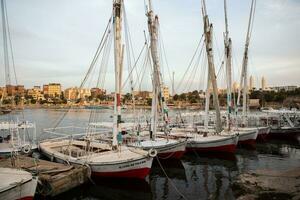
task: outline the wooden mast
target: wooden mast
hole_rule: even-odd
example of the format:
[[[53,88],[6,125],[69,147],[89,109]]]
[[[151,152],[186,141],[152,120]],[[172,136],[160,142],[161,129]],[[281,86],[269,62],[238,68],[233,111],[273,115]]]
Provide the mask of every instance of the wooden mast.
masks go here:
[[[213,102],[216,114],[216,132],[219,133],[222,131],[221,119],[220,114],[219,102],[218,95],[218,89],[217,85],[215,69],[214,65],[213,48],[213,43],[212,45],[213,37],[213,25],[209,23],[209,19],[207,14],[205,0],[202,0],[202,10],[204,26],[204,32],[205,36],[206,48],[208,63],[208,78],[211,80],[209,81],[208,80],[207,91],[211,88],[209,82],[210,82],[212,86],[213,92]],[[207,95],[206,99],[209,99],[210,94],[205,94]],[[206,115],[206,119],[207,121],[208,114],[207,112]],[[208,102],[205,104],[209,106]],[[208,108],[205,109],[208,110]]]
[[[225,30],[224,37],[225,55],[226,68],[227,86],[227,115],[228,113],[227,120],[227,127],[229,131],[231,129],[230,125],[232,108],[232,62],[231,64],[232,58],[232,43],[231,38],[229,38],[228,22],[227,13],[227,2],[228,1],[224,0],[224,4],[225,22]]]
[[[11,84],[10,71],[9,67],[10,63],[9,62],[8,47],[7,30],[7,16],[6,9],[5,0],[1,0],[1,10],[2,18],[3,36],[3,44],[4,58],[5,72],[5,76],[6,86],[12,85]]]
[[[248,95],[248,54],[250,39],[251,35],[251,31],[253,22],[254,12],[256,1],[254,0],[252,0],[251,6],[249,19],[247,32],[245,46],[243,58],[242,72],[241,77],[240,84],[240,88],[243,86],[243,100],[242,121],[243,125],[246,125],[247,119],[247,115]],[[240,104],[241,88],[239,91],[237,105],[241,105]]]
[[[160,69],[159,55],[158,50],[158,29],[159,23],[158,16],[153,13],[151,0],[149,0],[149,4],[148,9],[146,16],[148,17],[148,29],[150,36],[150,43],[151,55],[153,62],[153,71],[152,78],[153,92],[152,103],[151,120],[150,135],[151,139],[153,139],[153,135],[155,136],[157,129],[158,117],[158,110],[160,107],[160,113],[162,113],[165,124],[169,123],[168,122],[167,118],[167,114],[164,96],[162,95],[163,86]]]
[[[117,149],[117,134],[121,132],[121,87],[122,79],[121,81],[122,75],[122,59],[123,55],[121,47],[121,28],[122,16],[123,0],[115,0],[113,6],[113,16],[114,38],[114,54],[115,76],[115,88],[114,109],[114,113],[113,134],[113,149]]]

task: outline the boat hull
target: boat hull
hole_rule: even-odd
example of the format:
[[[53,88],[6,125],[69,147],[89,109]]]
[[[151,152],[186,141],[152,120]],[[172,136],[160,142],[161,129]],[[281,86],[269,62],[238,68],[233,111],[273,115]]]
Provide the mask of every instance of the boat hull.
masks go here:
[[[208,152],[215,152],[234,153],[236,150],[236,144],[237,146],[238,137],[234,135],[232,136],[224,136],[223,138],[210,141],[200,141],[202,140],[192,138],[188,140],[187,149],[187,151]]]
[[[76,165],[82,165],[86,163],[90,168],[92,176],[96,177],[100,177],[123,178],[134,178],[143,179],[150,173],[151,165],[152,167],[153,158],[148,156],[140,156],[136,158],[132,159],[125,159],[115,162],[102,162],[92,161],[86,162],[85,159],[79,160],[73,160],[59,157],[52,154],[48,152],[46,148],[43,148],[40,144],[40,149],[44,155],[52,161],[60,163],[68,163]]]
[[[240,132],[239,131],[239,136],[238,145],[243,147],[250,148],[255,148],[256,144],[256,141],[258,133],[258,129],[254,129],[252,130],[244,130]]]
[[[262,143],[267,141],[268,140],[268,136],[270,131],[270,127],[258,127],[258,133],[256,141],[258,142],[262,142]]]
[[[166,143],[162,145],[161,144],[157,145],[156,144],[154,140],[152,146],[148,146],[146,147],[141,144],[139,147],[143,148],[145,150],[155,149],[157,152],[157,154],[158,158],[163,159],[180,159],[184,154],[186,150],[186,146],[187,142],[185,141],[179,141],[179,140],[174,143]]]
[[[269,138],[274,139],[291,140],[291,141],[300,142],[300,127],[287,127],[285,128],[271,128],[269,135]]]
[[[37,179],[33,179],[35,178],[23,183],[13,183],[11,184],[16,184],[15,186],[8,189],[0,192],[0,199],[9,199],[28,200],[32,200],[34,197],[37,184]]]

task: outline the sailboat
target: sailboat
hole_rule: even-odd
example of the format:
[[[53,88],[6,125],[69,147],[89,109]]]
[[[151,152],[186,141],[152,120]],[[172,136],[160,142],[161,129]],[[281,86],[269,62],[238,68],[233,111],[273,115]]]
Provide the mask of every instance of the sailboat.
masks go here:
[[[153,14],[155,13],[153,12],[151,0],[149,0],[148,9],[146,14],[148,21],[148,29],[151,41],[150,44],[151,55],[153,63],[152,82],[152,93],[151,116],[150,131],[144,130],[139,134],[144,137],[139,140],[139,141],[129,145],[141,148],[147,150],[153,149],[157,150],[158,156],[163,159],[171,159],[169,158],[177,159],[181,158],[185,152],[186,144],[186,140],[184,139],[176,140],[178,139],[173,139],[168,135],[171,135],[169,127],[168,110],[163,93],[163,85],[161,73],[160,68],[160,63],[158,49],[158,27],[159,23],[158,16]],[[163,118],[163,122],[159,123],[159,117]],[[159,126],[161,127],[159,130]]]
[[[243,99],[242,120],[242,126],[238,127],[236,131],[239,131],[239,144],[252,147],[255,145],[258,133],[259,133],[259,128],[255,127],[254,128],[250,127],[245,127],[247,123],[247,119],[248,91],[248,54],[250,39],[253,22],[254,10],[256,5],[256,1],[252,0],[251,8],[250,11],[250,15],[248,24],[248,28],[246,37],[245,50],[244,48],[243,62],[241,76],[240,83],[240,87],[243,88]],[[237,105],[240,106],[241,90],[240,91],[239,89],[238,94]],[[260,133],[264,133],[265,127],[262,127]],[[238,121],[238,115],[237,117],[236,115],[237,119]]]
[[[121,134],[122,129],[121,110],[121,101],[122,65],[121,34],[122,12],[123,6],[123,0],[113,0],[113,17],[114,43],[115,84],[114,113],[114,118],[112,130],[113,135],[111,143],[103,141],[100,142],[94,139],[91,130],[94,128],[89,126],[84,138],[78,139],[73,139],[72,137],[69,139],[62,138],[46,140],[40,143],[40,150],[53,161],[72,164],[88,165],[91,169],[92,175],[100,177],[132,178],[144,178],[149,174],[155,154],[152,150],[150,153],[139,148],[128,147],[119,143],[117,139],[117,135]],[[101,131],[104,135],[105,131]]]
[[[208,73],[207,82],[205,112],[205,119],[204,126],[189,125],[184,128],[175,128],[176,130],[187,131],[186,136],[177,134],[177,137],[188,137],[187,150],[191,151],[206,152],[218,152],[235,153],[236,147],[238,140],[238,135],[233,132],[229,130],[230,134],[226,131],[222,129],[220,114],[219,103],[217,91],[218,91],[217,86],[215,71],[213,54],[212,37],[213,25],[209,23],[208,13],[207,15],[205,0],[202,0],[202,10],[204,25],[204,31],[206,46],[206,50],[208,61]],[[209,109],[209,103],[211,86],[212,86],[213,92],[214,103],[216,122],[215,127],[208,127]]]
[[[6,157],[10,156],[12,152],[18,152],[24,154],[30,154],[37,149],[36,138],[36,128],[35,123],[30,122],[24,119],[24,117],[20,120],[16,119],[12,114],[7,115],[7,120],[0,121],[0,158]],[[6,4],[5,0],[1,0],[1,7],[3,34],[3,40],[4,60],[6,89],[11,86],[11,79],[10,72],[12,66],[15,70],[12,47],[9,29],[9,25],[7,15],[7,11]],[[14,99],[14,93],[9,97],[12,102],[11,105],[13,105]],[[9,110],[4,109],[0,112],[6,113],[11,111]],[[5,95],[2,95],[0,103],[2,103],[3,97]],[[17,76],[15,78],[16,83],[17,85]],[[11,55],[8,55],[10,51]]]

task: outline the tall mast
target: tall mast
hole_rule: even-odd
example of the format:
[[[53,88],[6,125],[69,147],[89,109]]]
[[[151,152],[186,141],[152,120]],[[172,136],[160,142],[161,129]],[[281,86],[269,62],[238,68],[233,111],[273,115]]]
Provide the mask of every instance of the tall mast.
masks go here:
[[[228,116],[227,125],[228,130],[230,130],[230,120],[232,109],[232,62],[231,64],[232,58],[232,45],[231,38],[229,38],[228,22],[227,13],[227,2],[228,1],[224,0],[224,4],[225,22],[225,28],[224,39],[225,53],[226,61],[225,59],[226,64],[226,68],[227,86],[227,112]]]
[[[2,18],[3,36],[3,43],[4,59],[5,73],[5,77],[6,85],[10,85],[11,83],[9,64],[8,47],[7,30],[7,16],[6,9],[5,0],[1,0],[1,12]]]
[[[248,54],[250,39],[251,35],[251,31],[253,23],[254,11],[256,3],[256,0],[252,0],[251,6],[249,19],[247,32],[245,46],[243,58],[242,75],[241,73],[240,89],[243,84],[243,109],[242,114],[243,120],[243,124],[246,125],[247,110],[248,94]],[[240,105],[240,103],[241,89],[239,91],[238,97],[238,101],[237,104]]]
[[[209,19],[207,14],[205,0],[202,0],[202,10],[204,26],[204,32],[205,36],[206,48],[208,63],[208,72],[209,76],[207,77],[211,80],[207,83],[211,82],[213,91],[213,102],[216,113],[216,132],[219,133],[222,131],[221,119],[220,114],[219,102],[218,95],[218,91],[214,64],[213,51],[213,43],[212,45],[213,37],[213,25],[209,23]],[[210,84],[207,85],[209,91],[210,85]]]
[[[122,75],[122,59],[123,55],[121,47],[121,27],[122,17],[123,0],[115,0],[113,6],[113,16],[114,38],[114,53],[115,75],[115,88],[114,109],[114,113],[113,134],[113,142],[112,144],[114,149],[118,148],[117,147],[117,134],[121,132],[121,87],[122,79],[121,81]]]
[[[164,122],[167,123],[167,114],[165,108],[166,108],[165,101],[164,97],[162,93],[162,89],[163,85],[161,76],[158,49],[158,24],[159,26],[158,16],[153,13],[151,0],[149,0],[148,10],[146,15],[148,18],[148,29],[150,36],[150,43],[151,55],[153,62],[153,74],[152,78],[153,92],[152,102],[151,123],[151,131],[154,136],[156,133],[156,128],[158,120],[158,112],[159,106],[161,110],[160,110],[163,115]]]

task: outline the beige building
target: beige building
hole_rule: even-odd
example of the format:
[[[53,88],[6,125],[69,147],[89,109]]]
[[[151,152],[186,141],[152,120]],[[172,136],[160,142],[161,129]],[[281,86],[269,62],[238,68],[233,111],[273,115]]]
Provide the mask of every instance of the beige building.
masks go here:
[[[152,98],[152,92],[148,91],[134,91],[133,94],[134,95],[136,99],[145,99]]]
[[[6,87],[0,87],[0,98],[5,98],[7,96],[6,91]]]
[[[169,88],[166,86],[164,87],[163,88],[163,95],[166,101],[168,101],[170,98]]]
[[[39,87],[38,89],[35,85],[34,88],[30,89],[27,90],[27,94],[28,96],[32,96],[33,99],[38,100],[43,100],[44,98],[44,97]]]
[[[83,89],[85,88],[80,89],[76,87],[71,87],[73,88],[68,88],[64,91],[64,95],[67,100],[75,100],[79,98],[85,98],[91,96],[91,90],[89,89]]]
[[[47,85],[43,85],[43,94],[53,98],[54,97],[60,97],[61,95],[61,84],[57,83],[50,83]]]
[[[233,91],[236,92],[239,90],[239,84],[236,82],[234,82],[233,85]]]

